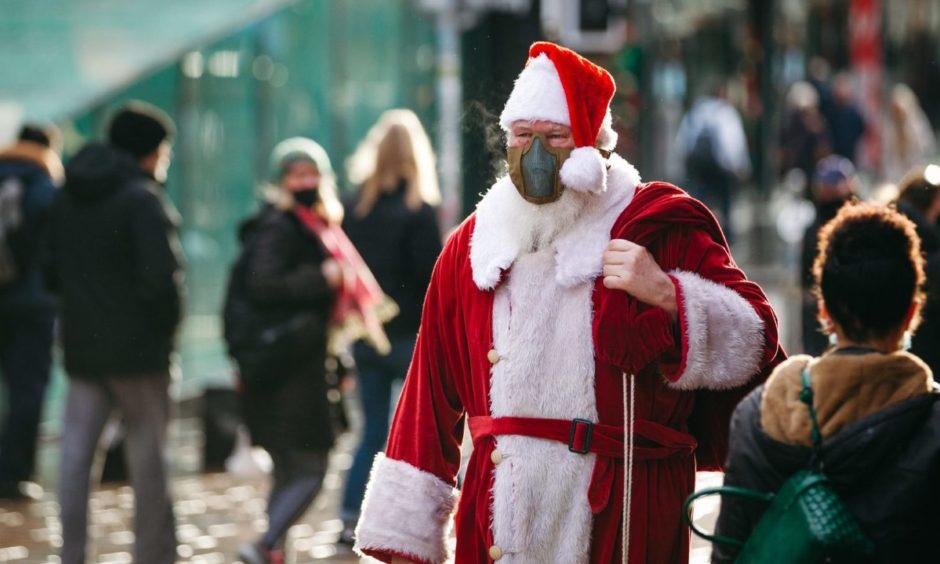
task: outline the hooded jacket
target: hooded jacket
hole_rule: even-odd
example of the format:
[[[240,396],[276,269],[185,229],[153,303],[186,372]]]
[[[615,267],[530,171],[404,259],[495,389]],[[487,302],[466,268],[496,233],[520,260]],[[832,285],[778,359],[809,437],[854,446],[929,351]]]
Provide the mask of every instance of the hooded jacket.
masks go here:
[[[41,236],[46,224],[56,191],[56,187],[62,181],[62,165],[54,151],[37,143],[22,141],[0,151],[0,185],[10,182],[17,182],[19,193],[15,207],[16,225],[4,225],[4,219],[0,218],[0,231],[4,240],[0,244],[5,247],[13,267],[12,279],[0,283],[0,315],[16,315],[21,313],[43,311],[48,316],[51,311],[51,302],[43,287],[40,264],[38,260]]]
[[[807,467],[811,456],[808,409],[799,400],[801,370],[809,363],[819,424],[823,435],[822,461],[824,474],[876,546],[875,562],[926,562],[935,560],[934,533],[940,492],[940,395],[932,384],[931,372],[919,358],[906,353],[883,354],[844,348],[815,360],[807,356],[794,357],[779,366],[764,386],[754,390],[736,409],[731,422],[731,446],[725,470],[725,485],[775,493],[796,472]],[[716,534],[744,540],[750,535],[766,508],[758,503],[725,496],[718,520]],[[712,562],[733,562],[738,550],[716,543],[712,557]]]
[[[62,334],[66,369],[72,376],[88,378],[164,371],[168,369],[176,331],[181,317],[181,253],[177,237],[177,214],[164,197],[159,186],[145,175],[130,155],[105,144],[90,143],[67,164],[65,186],[53,208],[46,248],[45,273],[48,286],[60,299]]]

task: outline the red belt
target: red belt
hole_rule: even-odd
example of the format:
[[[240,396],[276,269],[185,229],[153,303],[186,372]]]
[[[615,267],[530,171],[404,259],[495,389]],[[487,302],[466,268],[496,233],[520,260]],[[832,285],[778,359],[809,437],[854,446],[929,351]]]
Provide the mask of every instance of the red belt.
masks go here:
[[[614,479],[614,459],[624,459],[624,428],[592,422],[582,419],[567,420],[542,418],[473,416],[468,418],[468,424],[474,444],[487,437],[505,435],[517,435],[556,441],[567,444],[569,451],[578,454],[594,453],[598,455],[594,467],[588,494],[593,513],[599,513],[609,501]],[[658,460],[680,455],[691,455],[698,444],[693,436],[651,421],[639,419],[634,421],[634,460]]]

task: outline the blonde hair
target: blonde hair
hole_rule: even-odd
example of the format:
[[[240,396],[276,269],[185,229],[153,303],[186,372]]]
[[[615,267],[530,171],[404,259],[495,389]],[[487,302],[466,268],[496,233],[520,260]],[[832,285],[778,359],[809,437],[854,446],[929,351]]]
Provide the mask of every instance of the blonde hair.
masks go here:
[[[405,202],[408,209],[417,210],[422,204],[435,205],[440,204],[441,198],[436,171],[435,157],[427,135],[415,113],[407,109],[394,109],[385,111],[369,131],[354,153],[347,161],[347,173],[351,182],[360,186],[358,200],[353,213],[362,218],[371,211],[381,192],[395,187],[398,180],[404,180],[406,184]]]
[[[265,187],[264,196],[266,201],[277,208],[285,211],[291,209],[295,203],[292,193],[280,187],[280,180],[288,167],[297,162],[308,162],[316,167],[320,175],[320,182],[318,187],[319,201],[313,210],[329,223],[338,224],[342,222],[344,211],[337,194],[336,179],[327,154],[321,146],[312,140],[305,138],[297,137],[282,141],[273,149],[270,161],[271,175],[271,183]]]

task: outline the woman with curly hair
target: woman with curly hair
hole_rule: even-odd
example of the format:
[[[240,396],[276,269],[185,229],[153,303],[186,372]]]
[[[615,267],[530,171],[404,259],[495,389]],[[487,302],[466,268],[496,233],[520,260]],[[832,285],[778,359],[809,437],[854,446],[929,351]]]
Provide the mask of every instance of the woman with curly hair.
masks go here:
[[[730,452],[726,466],[725,485],[775,493],[796,472],[807,467],[813,453],[809,410],[801,403],[802,373],[808,367],[822,441],[821,462],[827,477],[876,548],[876,562],[926,562],[934,559],[935,511],[940,498],[940,397],[929,368],[921,359],[905,351],[911,332],[916,329],[923,298],[924,260],[914,224],[892,208],[870,204],[847,205],[820,231],[819,250],[813,269],[822,325],[833,346],[822,357],[796,356],[778,366],[764,385],[754,390],[737,408],[732,419]],[[750,535],[767,506],[725,496],[717,524],[717,534],[744,540]],[[712,562],[733,562],[738,549],[716,543]]]

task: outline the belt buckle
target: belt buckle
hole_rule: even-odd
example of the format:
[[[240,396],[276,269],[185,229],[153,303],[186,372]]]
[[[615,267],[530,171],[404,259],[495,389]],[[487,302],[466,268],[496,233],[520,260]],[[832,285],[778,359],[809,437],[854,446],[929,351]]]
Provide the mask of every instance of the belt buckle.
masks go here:
[[[571,425],[569,433],[568,450],[573,453],[580,454],[589,454],[592,441],[594,423],[589,420],[576,418],[571,421]],[[580,449],[575,448],[574,443],[576,436],[576,432],[579,424],[583,424],[587,426],[582,448]]]

